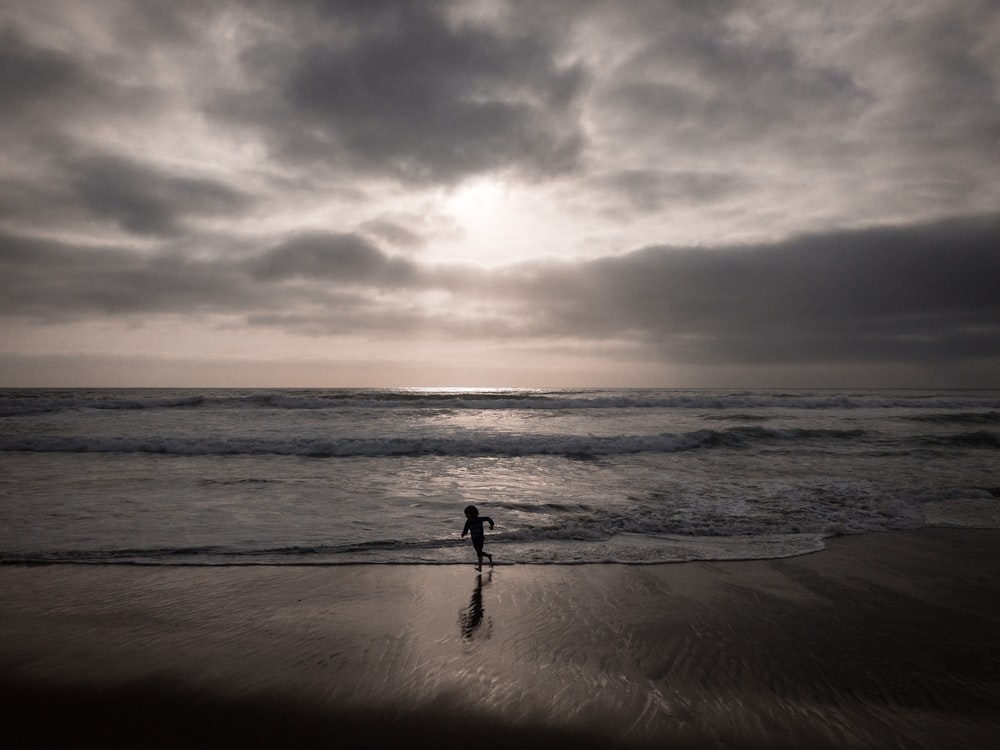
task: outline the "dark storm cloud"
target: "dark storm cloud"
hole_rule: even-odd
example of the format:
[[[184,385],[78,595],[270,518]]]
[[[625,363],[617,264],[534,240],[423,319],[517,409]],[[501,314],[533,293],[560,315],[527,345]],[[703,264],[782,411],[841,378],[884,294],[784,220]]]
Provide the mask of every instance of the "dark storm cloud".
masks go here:
[[[884,228],[799,237],[779,244],[706,249],[649,248],[618,258],[601,259],[572,268],[548,268],[520,278],[516,284],[538,304],[540,329],[549,335],[588,331],[595,337],[630,336],[660,349],[667,358],[690,362],[729,364],[852,361],[929,361],[1000,356],[1000,252],[1000,219],[990,218],[905,228]]]
[[[453,181],[477,172],[512,168],[533,177],[562,173],[576,166],[583,148],[583,134],[574,105],[585,81],[581,67],[557,63],[553,29],[507,32],[501,29],[448,20],[443,3],[378,3],[365,13],[352,4],[329,3],[317,15],[305,14],[294,22],[330,27],[329,38],[291,47],[267,41],[250,47],[240,59],[249,77],[261,84],[255,91],[225,97],[211,108],[218,116],[262,128],[281,155],[343,165],[408,181]],[[345,39],[344,24],[349,24],[351,34]]]
[[[162,169],[118,156],[104,155],[71,160],[68,165],[68,182],[80,201],[93,216],[115,222],[127,231],[149,235],[172,235],[184,230],[184,220],[190,218],[241,214],[251,202],[248,196],[218,181],[173,174]]]

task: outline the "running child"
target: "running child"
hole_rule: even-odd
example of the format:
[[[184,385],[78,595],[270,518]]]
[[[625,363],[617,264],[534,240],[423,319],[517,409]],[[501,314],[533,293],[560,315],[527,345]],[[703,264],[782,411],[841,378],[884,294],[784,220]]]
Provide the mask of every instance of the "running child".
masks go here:
[[[492,555],[483,551],[484,539],[484,531],[483,526],[484,522],[488,522],[491,530],[494,528],[494,523],[491,518],[484,516],[480,516],[477,507],[470,505],[466,507],[464,512],[467,519],[461,535],[463,538],[470,532],[472,542],[478,557],[478,564],[476,569],[481,571],[483,557],[488,557],[492,568]]]

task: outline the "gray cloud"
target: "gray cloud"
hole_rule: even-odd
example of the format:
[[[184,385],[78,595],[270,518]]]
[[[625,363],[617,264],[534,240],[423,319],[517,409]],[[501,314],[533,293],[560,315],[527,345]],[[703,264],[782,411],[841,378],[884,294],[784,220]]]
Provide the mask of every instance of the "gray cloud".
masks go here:
[[[360,226],[359,230],[387,243],[404,248],[417,248],[423,246],[425,241],[420,234],[401,223],[387,218],[377,218],[365,222]]]
[[[239,268],[226,264],[188,259],[174,253],[162,252],[148,255],[126,246],[83,246],[0,233],[0,312],[7,317],[49,322],[124,315],[132,316],[150,313],[186,315],[208,312],[224,312],[270,302],[267,290],[249,286]]]
[[[666,361],[730,365],[856,361],[929,363],[1000,356],[1000,299],[995,292],[1000,273],[1000,218],[992,217],[914,227],[873,229],[805,236],[774,244],[706,249],[651,247],[625,255],[575,264],[527,263],[491,271],[459,266],[422,268],[413,262],[389,255],[354,234],[309,235],[284,241],[248,259],[193,261],[166,254],[143,259],[117,248],[85,249],[8,237],[0,238],[0,294],[6,315],[54,315],[222,312],[241,315],[254,324],[314,334],[375,331],[398,335],[407,330],[432,328],[442,334],[500,339],[515,337],[590,340],[627,340],[657,352]],[[424,310],[415,295],[434,290],[452,297],[447,310]]]
[[[0,132],[17,144],[17,149],[9,151],[7,158],[46,162],[51,155],[61,156],[75,144],[90,142],[110,120],[118,124],[164,112],[164,93],[154,81],[147,79],[142,41],[124,36],[114,41],[122,47],[109,51],[82,50],[60,38],[65,26],[72,26],[74,19],[60,17],[60,10],[43,1],[26,13],[15,2],[0,10],[0,91],[4,104],[0,112]],[[113,15],[111,4],[96,10]],[[63,7],[72,14],[71,6]]]
[[[149,165],[118,156],[102,155],[71,160],[68,165],[68,181],[83,206],[95,217],[111,220],[130,232],[153,235],[173,235],[183,231],[185,220],[202,216],[223,216],[243,213],[250,204],[250,198],[238,190],[214,180],[177,175]]]
[[[670,172],[647,169],[628,169],[597,177],[594,183],[600,190],[619,195],[626,206],[635,211],[644,213],[655,212],[672,205],[708,204],[724,200],[750,187],[745,179],[736,174],[717,172],[696,172],[688,171]]]
[[[367,331],[399,331],[422,324],[423,314],[411,295],[438,283],[423,279],[419,268],[406,259],[387,254],[357,235],[316,233],[294,237],[255,253],[241,253],[210,260],[189,257],[173,251],[141,252],[129,246],[83,246],[0,233],[0,316],[33,324],[118,318],[139,320],[148,315],[166,315],[194,319],[209,314],[243,318],[248,325],[273,327],[315,334]],[[400,291],[398,296],[385,296],[385,289]]]
[[[405,259],[388,256],[364,238],[351,234],[312,233],[282,242],[251,262],[250,266],[255,277],[265,281],[282,281],[290,279],[327,280],[347,284],[357,283],[398,285],[411,282],[417,275],[417,267]]]
[[[302,160],[321,160],[407,181],[450,182],[481,171],[515,169],[524,174],[538,176],[563,173],[577,166],[583,147],[583,135],[574,106],[585,82],[582,68],[557,62],[554,29],[507,32],[501,29],[448,20],[443,3],[381,3],[362,13],[355,5],[331,3],[318,15],[305,16],[305,21],[330,29],[330,40],[320,39],[298,47],[279,47],[269,40],[250,47],[241,58],[244,69],[260,86],[247,94],[232,93],[211,108],[217,115],[260,127],[282,155]],[[346,40],[341,32],[347,22],[352,32]],[[284,23],[303,23],[286,15]]]
[[[0,29],[0,101],[4,102],[0,114],[0,120],[11,118],[35,102],[42,101],[55,95],[63,95],[83,85],[83,76],[73,60],[68,56],[57,51],[44,49],[31,44],[17,31],[9,27]]]
[[[544,313],[538,323],[550,334],[586,331],[609,338],[628,335],[661,349],[665,357],[691,362],[737,364],[766,362],[869,361],[921,361],[1000,356],[1000,297],[995,292],[1000,275],[1000,220],[989,218],[903,228],[881,228],[799,237],[778,244],[705,249],[648,248],[622,257],[597,260],[568,269],[548,269],[532,278],[517,281]],[[554,296],[562,301],[546,308],[541,301]]]
[[[194,325],[228,324],[266,336],[360,334],[372,349],[418,331],[438,341],[480,339],[540,350],[560,342],[636,352],[661,362],[714,365],[977,362],[998,356],[996,165],[1000,160],[1000,8],[990,0],[923,0],[917,3],[646,0],[442,2],[183,2],[152,4],[123,0],[87,6],[44,0],[10,0],[0,10],[0,315],[9,330],[44,330],[47,323],[183,318]],[[475,180],[479,176],[497,191],[496,206],[478,206]],[[513,257],[535,259],[499,266],[508,237]]]
[[[629,41],[632,52],[597,76],[590,107],[594,139],[621,145],[621,159],[634,169],[726,172],[745,179],[756,189],[746,192],[741,203],[791,202],[798,211],[826,212],[861,223],[876,221],[918,221],[992,209],[996,204],[996,183],[982,167],[985,161],[1000,162],[1000,100],[994,95],[1000,85],[1000,50],[993,40],[1000,25],[1000,9],[988,1],[963,3],[945,1],[896,6],[888,3],[840,3],[835,10],[821,4],[745,3],[648,3],[608,18]],[[603,188],[618,193],[622,186],[604,182]],[[786,224],[790,217],[777,215],[769,220]]]
[[[766,143],[782,137],[808,138],[811,128],[818,128],[829,139],[835,126],[842,126],[866,103],[867,95],[847,69],[809,59],[796,45],[791,30],[764,26],[764,32],[752,33],[734,22],[733,13],[739,7],[731,3],[665,4],[645,14],[637,13],[634,18],[636,38],[645,40],[636,53],[605,77],[600,93],[609,109],[607,117],[620,121],[631,138],[670,144],[682,143],[696,154],[707,149]]]

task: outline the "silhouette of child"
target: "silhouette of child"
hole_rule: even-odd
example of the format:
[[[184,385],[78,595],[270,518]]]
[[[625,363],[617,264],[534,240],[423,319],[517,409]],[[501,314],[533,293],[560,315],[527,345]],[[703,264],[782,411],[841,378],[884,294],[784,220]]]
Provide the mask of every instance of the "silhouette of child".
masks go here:
[[[476,569],[481,572],[483,556],[488,557],[492,568],[492,555],[483,551],[484,537],[484,531],[483,526],[484,522],[488,522],[491,530],[495,527],[493,520],[485,516],[480,516],[477,507],[470,505],[466,507],[464,512],[467,519],[461,536],[465,537],[467,533],[471,533],[471,539],[478,557],[478,564]]]

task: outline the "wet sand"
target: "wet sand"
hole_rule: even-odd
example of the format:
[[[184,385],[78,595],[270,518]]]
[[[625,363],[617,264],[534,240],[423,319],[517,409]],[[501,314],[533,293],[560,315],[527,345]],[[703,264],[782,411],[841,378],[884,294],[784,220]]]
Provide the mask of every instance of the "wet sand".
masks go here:
[[[662,565],[500,566],[479,576],[466,566],[405,566],[173,568],[110,566],[0,566],[0,744],[10,748],[93,745],[109,747],[252,747],[333,744],[338,747],[566,747],[779,748],[988,747],[1000,742],[1000,531],[924,530],[832,539],[824,552],[786,560]]]

